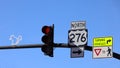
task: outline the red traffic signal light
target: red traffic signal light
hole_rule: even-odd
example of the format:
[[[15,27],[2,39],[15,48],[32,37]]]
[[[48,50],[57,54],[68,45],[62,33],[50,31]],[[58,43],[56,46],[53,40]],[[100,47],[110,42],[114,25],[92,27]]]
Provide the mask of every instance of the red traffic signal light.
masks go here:
[[[42,31],[45,35],[43,36],[41,40],[42,40],[43,43],[48,44],[53,43],[53,27],[51,26],[43,26]]]
[[[52,26],[44,26],[42,27],[42,31],[44,34],[44,35],[41,40],[42,40],[42,42],[46,45],[41,46],[43,47],[41,49],[43,53],[44,51],[44,54],[49,56],[52,57],[53,57],[53,53],[54,39],[54,25]]]
[[[46,34],[49,34],[50,33],[52,28],[50,27],[52,26],[45,26],[42,28],[42,32]]]

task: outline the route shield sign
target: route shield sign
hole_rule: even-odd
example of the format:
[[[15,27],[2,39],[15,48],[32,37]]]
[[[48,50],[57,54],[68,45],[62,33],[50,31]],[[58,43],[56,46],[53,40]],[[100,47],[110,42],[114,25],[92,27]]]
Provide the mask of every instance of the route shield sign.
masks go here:
[[[88,39],[88,34],[87,29],[78,29],[74,30],[69,30],[68,35],[68,43],[73,46],[76,46],[87,45]]]
[[[86,21],[73,21],[71,24],[71,30],[68,31],[68,45],[71,46],[78,46],[76,47],[71,48],[71,58],[82,57],[84,57],[84,46],[87,45],[88,39],[88,32],[86,28]]]

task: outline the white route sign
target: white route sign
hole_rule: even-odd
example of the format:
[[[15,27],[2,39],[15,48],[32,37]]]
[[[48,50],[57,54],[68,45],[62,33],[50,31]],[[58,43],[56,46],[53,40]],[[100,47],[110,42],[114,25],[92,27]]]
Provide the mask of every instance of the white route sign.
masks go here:
[[[109,47],[93,47],[93,58],[111,58],[113,56],[112,51],[112,46],[107,46]]]
[[[71,29],[74,29],[72,30],[77,29],[86,29],[86,21],[72,21],[71,25]]]
[[[71,45],[76,46],[87,45],[88,39],[88,35],[87,37],[88,34],[87,29],[78,29],[74,30],[69,30],[68,35],[68,43]]]

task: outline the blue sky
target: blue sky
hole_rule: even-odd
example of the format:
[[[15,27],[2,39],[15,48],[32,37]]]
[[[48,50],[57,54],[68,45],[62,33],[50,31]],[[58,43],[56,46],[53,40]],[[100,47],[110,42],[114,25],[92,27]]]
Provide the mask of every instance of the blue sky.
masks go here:
[[[11,41],[9,39],[10,35],[14,34],[15,36],[22,35],[23,38],[21,42],[19,43],[20,45],[25,44],[41,44],[41,38],[43,35],[41,31],[42,26],[46,25],[50,25],[54,24],[55,26],[55,31],[54,42],[57,43],[67,43],[68,41],[68,31],[70,27],[72,21],[78,21],[82,20],[86,21],[86,25],[88,30],[88,45],[92,46],[92,41],[94,37],[114,36],[113,37],[114,41],[113,42],[113,51],[119,53],[120,55],[120,33],[119,28],[120,30],[120,23],[119,25],[120,19],[120,1],[118,0],[67,0],[19,0],[0,0],[0,46],[2,46],[11,45]],[[114,58],[98,59],[93,59],[92,56],[92,52],[86,51],[85,49],[85,53],[84,58],[70,58],[70,49],[62,48],[56,48],[54,51],[54,57],[52,58],[45,56],[42,52],[40,48],[32,48],[30,49],[26,49],[4,50],[0,50],[0,68],[41,68],[70,68],[76,68],[80,67],[89,68],[87,67],[94,68],[108,68],[106,67],[113,68],[119,68],[120,62],[120,61]]]

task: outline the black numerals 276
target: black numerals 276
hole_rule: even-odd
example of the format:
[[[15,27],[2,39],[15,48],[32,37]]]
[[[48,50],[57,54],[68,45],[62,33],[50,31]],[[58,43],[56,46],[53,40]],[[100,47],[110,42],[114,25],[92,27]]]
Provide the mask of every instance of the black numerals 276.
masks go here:
[[[85,33],[81,34],[82,33],[78,33],[72,34],[71,32],[70,37],[71,37],[70,40],[71,43],[78,42],[85,42],[86,40],[86,38]],[[76,40],[73,39],[77,38],[76,39]]]

